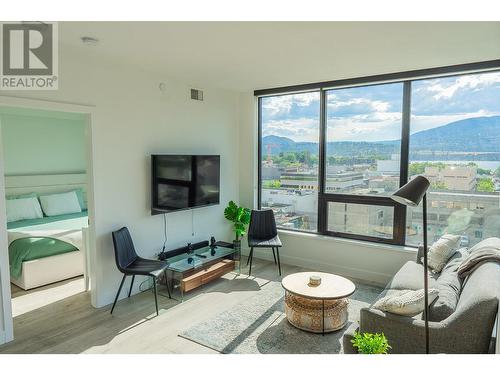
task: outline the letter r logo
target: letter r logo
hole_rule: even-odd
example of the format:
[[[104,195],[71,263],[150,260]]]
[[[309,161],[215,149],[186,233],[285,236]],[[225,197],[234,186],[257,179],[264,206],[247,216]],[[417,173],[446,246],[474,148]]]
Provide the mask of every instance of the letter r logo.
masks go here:
[[[2,59],[3,75],[35,75],[40,76],[53,74],[53,53],[52,24],[32,23],[24,23],[20,24],[2,24]]]

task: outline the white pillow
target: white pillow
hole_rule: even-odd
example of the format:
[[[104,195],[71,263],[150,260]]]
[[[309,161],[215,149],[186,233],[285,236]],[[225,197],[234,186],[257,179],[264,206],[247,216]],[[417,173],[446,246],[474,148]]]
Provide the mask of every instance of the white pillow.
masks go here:
[[[433,244],[428,251],[428,268],[430,268],[432,272],[437,273],[441,272],[446,263],[459,247],[460,245],[460,236],[456,235],[446,234]]]
[[[41,196],[39,197],[43,211],[46,216],[53,216],[65,214],[81,212],[81,207],[77,195],[75,191],[70,191],[72,192],[63,193]]]
[[[404,316],[414,316],[424,311],[425,302],[424,289],[420,289],[418,290],[400,290],[394,291],[390,294],[376,301],[373,307],[380,310],[385,311]],[[429,306],[439,294],[437,289],[428,289],[428,300]]]
[[[38,199],[35,197],[25,197],[27,198],[7,199],[6,202],[6,206],[7,222],[12,222],[21,220],[30,219],[42,218],[43,214]]]

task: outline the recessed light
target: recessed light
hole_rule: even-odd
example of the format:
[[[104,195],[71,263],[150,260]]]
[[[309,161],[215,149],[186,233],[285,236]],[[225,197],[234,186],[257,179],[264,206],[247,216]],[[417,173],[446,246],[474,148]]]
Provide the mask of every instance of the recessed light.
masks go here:
[[[81,38],[82,43],[86,45],[93,46],[97,45],[99,42],[99,40],[95,38],[86,36],[82,37]]]

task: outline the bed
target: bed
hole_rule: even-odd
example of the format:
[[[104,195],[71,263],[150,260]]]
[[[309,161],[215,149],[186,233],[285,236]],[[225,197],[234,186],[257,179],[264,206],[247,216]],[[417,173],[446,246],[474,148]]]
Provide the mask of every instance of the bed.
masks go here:
[[[88,224],[88,214],[86,210],[81,212],[26,220],[14,221],[7,224],[11,278],[12,283],[26,290],[60,281],[81,275],[86,275],[86,236]],[[29,193],[46,194],[68,191],[72,189],[85,187],[86,174],[69,174],[66,175],[6,176],[6,189],[7,195],[12,195]]]

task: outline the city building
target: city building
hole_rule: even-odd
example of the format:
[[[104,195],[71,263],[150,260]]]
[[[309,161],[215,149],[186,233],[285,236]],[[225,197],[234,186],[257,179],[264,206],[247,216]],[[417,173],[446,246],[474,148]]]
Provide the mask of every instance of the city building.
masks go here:
[[[442,184],[445,189],[460,191],[475,191],[476,187],[477,168],[469,166],[457,166],[451,165],[441,169],[438,167],[429,166],[425,168],[425,175],[428,177],[432,184]]]

